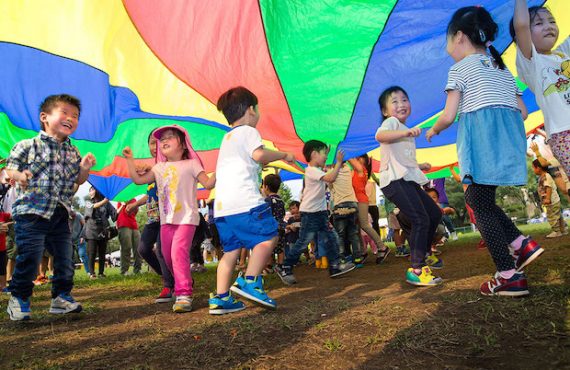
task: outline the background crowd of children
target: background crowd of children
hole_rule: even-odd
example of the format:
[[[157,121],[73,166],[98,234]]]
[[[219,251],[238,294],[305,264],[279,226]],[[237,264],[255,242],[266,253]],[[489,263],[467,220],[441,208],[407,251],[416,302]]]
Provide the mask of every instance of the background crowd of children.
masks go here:
[[[53,273],[50,313],[63,314],[83,310],[71,295],[73,284],[73,250],[76,249],[92,279],[104,277],[107,242],[114,232],[110,220],[117,220],[117,231],[121,244],[121,273],[126,275],[134,255],[134,273],[140,273],[142,259],[163,278],[163,288],[155,302],[173,302],[173,312],[192,311],[193,272],[203,271],[204,256],[218,249],[217,281],[209,300],[209,312],[216,315],[240,311],[246,307],[237,295],[272,310],[278,305],[264,290],[262,275],[274,272],[287,286],[298,282],[293,272],[302,255],[329,269],[330,278],[337,278],[363,266],[370,248],[378,265],[384,263],[391,252],[380,238],[376,200],[376,183],[382,191],[398,257],[410,257],[410,267],[405,270],[405,282],[417,286],[434,286],[444,281],[431,271],[444,267],[437,248],[447,230],[455,232],[447,216],[455,211],[448,206],[441,180],[430,186],[424,172],[432,169],[429,163],[417,163],[415,138],[422,134],[422,128],[405,126],[413,107],[405,88],[394,86],[384,89],[378,101],[383,120],[374,136],[380,145],[381,160],[378,178],[374,175],[368,155],[346,160],[342,148],[331,154],[329,144],[316,140],[306,141],[302,151],[306,164],[301,201],[286,205],[278,194],[282,181],[276,173],[260,179],[261,167],[276,160],[296,164],[294,154],[266,149],[256,128],[260,117],[258,98],[245,87],[232,88],[220,96],[217,106],[232,128],[222,139],[215,173],[208,176],[185,128],[173,124],[150,132],[147,145],[155,162],[151,165],[138,163],[127,146],[123,151],[133,183],[148,185],[145,197],[114,206],[93,187],[89,193],[90,201],[83,216],[71,209],[71,200],[79,185],[85,182],[95,159],[89,152],[82,157],[68,138],[78,127],[81,105],[78,99],[66,94],[46,97],[40,108],[41,131],[37,137],[17,143],[6,162],[0,217],[0,286],[6,288],[8,245],[17,244],[17,256],[9,287],[8,313],[13,321],[31,319],[30,299],[38,270],[45,275],[44,250],[50,254]],[[425,135],[428,141],[459,119],[457,142],[460,174],[453,174],[464,185],[466,202],[472,211],[471,223],[476,224],[498,271],[479,288],[483,295],[523,296],[529,294],[524,268],[545,251],[532,238],[523,236],[506,214],[494,203],[497,186],[523,185],[527,183],[525,154],[527,140],[523,122],[527,114],[518,86],[493,45],[498,29],[497,24],[482,6],[459,8],[447,26],[447,52],[456,62],[450,69],[445,90],[447,97],[444,111]],[[567,197],[569,189],[566,175],[570,170],[570,99],[544,85],[543,72],[560,69],[561,63],[569,63],[570,40],[553,50],[559,32],[551,13],[544,7],[527,8],[526,0],[517,0],[511,30],[517,49],[517,67],[520,77],[533,91],[544,114],[546,146],[531,145],[534,171],[538,177],[539,193],[552,229],[551,238],[569,233],[562,217],[557,187]],[[215,200],[209,203],[208,220],[198,211],[197,182],[207,189],[216,188]],[[146,205],[147,221],[141,236],[135,216],[141,205]],[[12,243],[5,239],[13,228]],[[236,264],[240,272],[234,281]]]

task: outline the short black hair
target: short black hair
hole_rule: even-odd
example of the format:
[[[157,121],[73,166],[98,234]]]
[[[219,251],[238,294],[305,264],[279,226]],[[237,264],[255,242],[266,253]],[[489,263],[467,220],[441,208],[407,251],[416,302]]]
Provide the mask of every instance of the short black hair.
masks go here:
[[[275,174],[269,174],[264,178],[263,183],[272,193],[277,193],[281,185],[282,181],[279,175]]]
[[[534,159],[532,162],[533,167],[542,169],[544,172],[548,171],[548,166],[543,166],[538,159]]]
[[[238,86],[227,91],[218,98],[217,105],[218,111],[222,112],[230,125],[237,121],[244,116],[247,110],[251,106],[256,107],[258,104],[258,99],[251,91],[244,87]]]
[[[311,155],[313,151],[320,151],[324,149],[328,149],[328,145],[321,141],[317,140],[309,140],[304,144],[303,149],[303,155],[308,163],[311,159]]]
[[[290,207],[295,206],[298,208],[300,207],[300,202],[295,200],[292,200],[289,204],[288,208],[292,208]]]
[[[45,98],[44,100],[40,105],[39,109],[40,113],[51,113],[53,109],[57,106],[57,104],[61,102],[71,104],[69,105],[75,106],[78,110],[79,115],[81,111],[81,103],[79,99],[71,95],[65,94],[59,94],[57,95],[51,95]],[[44,123],[40,122],[41,128],[43,130],[45,130],[45,127]]]
[[[431,193],[429,192],[435,193],[438,198],[439,198],[439,194],[438,190],[432,187],[429,187],[425,188],[425,190],[426,193]]]
[[[398,86],[390,86],[381,93],[379,97],[378,101],[380,108],[381,116],[382,114],[383,119],[387,119],[388,117],[384,115],[383,111],[386,107],[388,102],[388,100],[392,94],[393,93],[398,92],[402,92],[406,97],[409,101],[409,97],[407,93],[402,87]]]

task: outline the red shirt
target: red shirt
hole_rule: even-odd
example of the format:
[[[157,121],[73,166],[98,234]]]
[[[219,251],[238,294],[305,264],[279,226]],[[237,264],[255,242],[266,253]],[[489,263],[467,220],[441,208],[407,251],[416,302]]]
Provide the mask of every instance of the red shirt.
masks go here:
[[[369,201],[365,188],[368,181],[368,175],[367,170],[363,167],[363,172],[360,176],[357,171],[353,171],[352,183],[356,198],[359,203],[368,203]]]
[[[117,224],[117,228],[122,228],[124,227],[136,230],[138,230],[138,225],[136,220],[136,216],[137,212],[129,213],[126,212],[126,204],[136,203],[136,199],[132,199],[123,205],[123,203],[118,203],[117,207],[120,208],[122,207],[121,211],[119,212],[116,224]]]
[[[6,233],[0,233],[0,252],[6,251]],[[11,220],[11,216],[10,213],[2,212],[0,212],[0,222],[7,222]]]

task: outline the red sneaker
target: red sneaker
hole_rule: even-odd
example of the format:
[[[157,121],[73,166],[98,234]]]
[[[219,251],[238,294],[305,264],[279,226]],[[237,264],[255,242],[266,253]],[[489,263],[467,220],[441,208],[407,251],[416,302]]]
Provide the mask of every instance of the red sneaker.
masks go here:
[[[545,250],[535,241],[528,237],[523,241],[520,249],[514,252],[516,259],[515,265],[518,271],[522,271],[523,268],[528,265],[541,255]]]
[[[174,301],[175,299],[171,288],[164,287],[161,292],[159,296],[155,299],[155,303],[168,303]]]
[[[509,279],[502,278],[498,272],[497,272],[493,278],[487,282],[483,283],[480,288],[481,294],[487,296],[503,296],[520,297],[529,295],[529,294],[526,276],[521,272],[517,272]]]
[[[487,246],[484,240],[482,239],[481,238],[477,246],[478,251],[479,250],[483,250],[487,249]]]

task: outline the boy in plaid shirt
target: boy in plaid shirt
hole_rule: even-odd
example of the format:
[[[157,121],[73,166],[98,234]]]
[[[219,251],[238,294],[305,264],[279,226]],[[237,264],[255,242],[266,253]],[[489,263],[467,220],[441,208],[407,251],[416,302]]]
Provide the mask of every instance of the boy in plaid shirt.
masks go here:
[[[27,320],[31,318],[30,302],[36,274],[44,249],[54,256],[54,277],[52,283],[52,300],[49,313],[62,314],[81,311],[82,307],[70,294],[73,286],[74,267],[72,259],[73,252],[70,229],[68,223],[73,195],[79,185],[86,181],[91,168],[95,163],[94,157],[90,152],[82,159],[77,148],[71,144],[69,137],[77,129],[80,110],[80,101],[72,96],[63,94],[48,96],[40,106],[40,121],[42,130],[36,137],[19,142],[13,148],[7,161],[6,170],[10,178],[17,182],[17,197],[12,208],[12,213],[15,223],[15,235],[18,252],[15,269],[10,287],[11,295],[7,310],[11,320]]]

